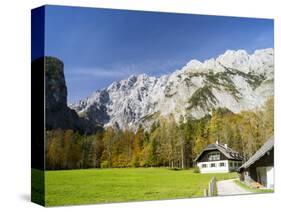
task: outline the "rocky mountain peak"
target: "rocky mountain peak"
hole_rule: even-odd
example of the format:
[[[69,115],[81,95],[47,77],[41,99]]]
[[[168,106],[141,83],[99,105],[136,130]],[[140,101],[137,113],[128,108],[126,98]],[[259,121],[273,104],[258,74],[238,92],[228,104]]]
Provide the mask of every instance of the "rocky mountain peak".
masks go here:
[[[46,99],[48,99],[48,101],[46,101],[46,108],[62,107],[66,107],[67,105],[67,89],[65,83],[65,79],[63,69],[63,62],[56,58],[52,57],[45,57],[45,72],[46,92]]]
[[[168,75],[164,75],[159,77],[147,76],[146,74],[134,75],[118,82],[113,82],[109,87],[102,90],[94,92],[90,97],[76,103],[70,105],[79,115],[91,119],[104,126],[112,126],[117,123],[121,129],[128,128],[136,128],[140,123],[145,127],[149,127],[152,122],[162,117],[172,116],[177,122],[181,116],[191,116],[195,118],[199,118],[210,112],[214,108],[223,107],[235,113],[244,110],[249,110],[254,109],[263,105],[267,98],[273,95],[273,49],[256,50],[253,54],[249,54],[244,50],[228,50],[223,54],[215,58],[211,58],[205,61],[192,60],[183,67]]]

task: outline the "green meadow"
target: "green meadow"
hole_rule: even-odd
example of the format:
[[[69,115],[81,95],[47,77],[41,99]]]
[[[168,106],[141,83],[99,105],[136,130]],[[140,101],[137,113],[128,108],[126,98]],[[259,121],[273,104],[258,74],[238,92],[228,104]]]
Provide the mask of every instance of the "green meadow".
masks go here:
[[[218,180],[236,178],[238,174],[234,173],[200,174],[194,173],[193,170],[172,170],[164,168],[115,168],[111,169],[93,169],[75,170],[45,171],[45,206],[51,206],[64,205],[85,204],[102,203],[119,202],[134,201],[155,200],[181,198],[202,197],[204,188],[207,188],[209,182],[214,175]],[[32,170],[34,185],[38,185],[36,176],[40,176],[40,171],[36,170]],[[32,188],[37,191],[41,188]]]

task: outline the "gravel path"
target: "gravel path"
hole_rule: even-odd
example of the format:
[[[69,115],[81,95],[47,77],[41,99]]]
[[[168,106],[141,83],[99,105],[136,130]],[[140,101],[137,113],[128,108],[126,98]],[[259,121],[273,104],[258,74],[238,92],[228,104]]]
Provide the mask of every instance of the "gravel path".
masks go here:
[[[230,179],[232,180],[228,180],[218,181],[217,184],[217,188],[218,196],[235,195],[248,194],[253,193],[242,188],[236,184],[235,185],[234,179]]]

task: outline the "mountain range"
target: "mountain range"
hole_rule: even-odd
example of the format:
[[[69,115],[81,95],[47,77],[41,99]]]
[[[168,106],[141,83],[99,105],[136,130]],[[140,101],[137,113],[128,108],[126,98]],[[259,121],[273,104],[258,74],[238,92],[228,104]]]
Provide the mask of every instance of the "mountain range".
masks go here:
[[[273,96],[274,92],[274,51],[272,48],[256,50],[253,54],[249,54],[244,50],[228,50],[223,54],[216,58],[212,58],[202,62],[195,60],[191,60],[183,67],[171,73],[159,77],[149,76],[145,74],[133,75],[123,80],[111,84],[106,88],[95,91],[88,97],[77,102],[68,104],[71,109],[75,110],[80,117],[87,120],[91,124],[105,127],[110,126],[116,126],[121,129],[135,129],[141,124],[147,128],[155,121],[163,117],[172,117],[178,122],[181,117],[191,117],[198,119],[210,113],[215,108],[226,108],[235,113],[245,110],[253,110],[262,106],[269,97]]]

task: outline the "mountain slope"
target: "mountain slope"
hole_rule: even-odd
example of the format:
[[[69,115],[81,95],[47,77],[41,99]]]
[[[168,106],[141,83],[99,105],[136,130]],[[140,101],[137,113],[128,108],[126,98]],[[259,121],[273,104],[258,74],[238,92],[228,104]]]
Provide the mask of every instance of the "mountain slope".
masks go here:
[[[181,116],[192,116],[195,118],[199,118],[210,112],[213,108],[224,107],[236,113],[242,110],[250,110],[262,106],[269,96],[273,95],[274,68],[273,61],[274,57],[273,53],[273,49],[263,49],[261,50],[256,50],[251,56],[244,50],[233,51],[229,50],[219,57],[210,59],[203,62],[192,60],[181,69],[176,71],[169,75],[164,75],[160,77],[154,77],[145,75],[131,76],[127,79],[112,83],[109,87],[95,92],[89,97],[69,106],[77,112],[82,117],[86,118],[94,125],[108,126],[112,125],[120,127],[121,129],[130,128],[135,129],[141,122],[144,126],[148,126],[154,121],[161,117],[173,116],[177,122]]]

